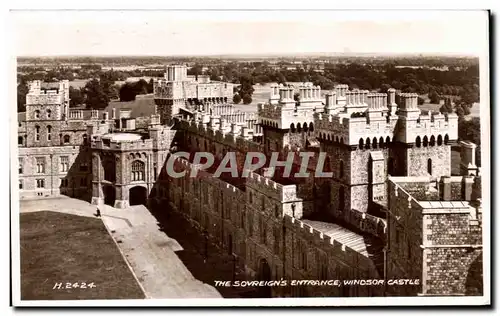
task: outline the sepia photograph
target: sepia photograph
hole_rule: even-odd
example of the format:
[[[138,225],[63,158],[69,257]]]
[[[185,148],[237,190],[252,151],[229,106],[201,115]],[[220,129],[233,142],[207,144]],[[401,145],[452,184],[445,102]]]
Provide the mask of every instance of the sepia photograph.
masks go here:
[[[328,10],[306,11],[180,11],[170,10],[132,11],[106,10],[41,11],[13,10],[9,14],[13,35],[11,63],[11,113],[11,219],[12,305],[19,306],[305,306],[490,305],[491,267],[489,18],[489,11],[342,11]]]

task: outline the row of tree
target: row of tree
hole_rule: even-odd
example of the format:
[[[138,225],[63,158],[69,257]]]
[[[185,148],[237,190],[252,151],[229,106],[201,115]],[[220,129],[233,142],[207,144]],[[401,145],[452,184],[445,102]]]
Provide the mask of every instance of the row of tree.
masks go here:
[[[236,83],[244,84],[248,82],[263,84],[273,82],[281,83],[292,82],[303,82],[308,81],[320,86],[323,90],[332,90],[337,83],[344,83],[354,88],[383,91],[390,87],[406,92],[417,93],[421,95],[428,94],[432,103],[437,103],[448,95],[458,96],[464,103],[471,104],[479,101],[479,67],[477,63],[470,64],[466,67],[460,67],[443,70],[426,67],[408,68],[396,66],[390,62],[374,65],[361,63],[341,64],[327,64],[322,73],[313,67],[307,71],[302,65],[298,65],[293,69],[285,68],[283,69],[272,67],[264,63],[244,63],[232,62],[222,65],[209,67],[205,74],[210,76],[211,80],[221,80]]]
[[[83,103],[87,109],[102,109],[108,106],[110,101],[118,99],[121,101],[131,101],[135,100],[136,96],[140,94],[147,94],[153,92],[153,78],[148,82],[142,78],[136,82],[127,82],[121,85],[115,84],[114,78],[104,73],[97,79],[93,79],[89,81],[81,88],[77,88],[70,86],[69,91],[70,103],[70,107],[81,106]],[[18,84],[17,91],[17,104],[18,112],[25,112],[26,96],[29,91],[26,81],[22,81]]]

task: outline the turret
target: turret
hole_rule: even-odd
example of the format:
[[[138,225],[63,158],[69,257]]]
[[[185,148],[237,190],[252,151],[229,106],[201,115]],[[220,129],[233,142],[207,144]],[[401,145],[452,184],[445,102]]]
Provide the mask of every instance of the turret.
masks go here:
[[[398,104],[399,106],[398,115],[406,117],[409,119],[418,119],[418,118],[420,114],[420,110],[418,107],[418,94],[414,93],[400,93],[398,96]]]
[[[397,110],[396,97],[396,90],[393,88],[389,88],[387,91],[387,102],[389,111],[391,115],[395,115]]]
[[[336,91],[331,92],[333,93],[328,93],[326,96],[325,114],[333,114],[336,112],[337,104],[337,98]]]
[[[278,85],[272,85],[271,87],[271,91],[269,101],[270,104],[278,104],[278,103],[280,99],[280,91],[279,93],[280,86]]]
[[[284,107],[287,108],[294,108],[295,106],[295,102],[293,92],[293,88],[289,87],[285,87],[280,85],[279,93],[280,97],[279,103]]]
[[[335,85],[335,89],[337,97],[337,104],[340,106],[345,106],[346,104],[346,94],[348,90],[348,85],[344,84],[340,84],[336,86]]]
[[[478,175],[478,168],[475,163],[475,158],[476,153],[475,151],[477,146],[473,143],[468,141],[460,141],[461,151],[461,160],[460,169],[462,175]]]

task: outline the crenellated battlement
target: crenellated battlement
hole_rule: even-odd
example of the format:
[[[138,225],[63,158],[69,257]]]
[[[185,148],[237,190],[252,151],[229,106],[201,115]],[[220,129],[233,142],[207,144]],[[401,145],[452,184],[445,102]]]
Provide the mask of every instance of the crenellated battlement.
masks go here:
[[[324,231],[315,228],[301,220],[285,215],[283,219],[285,225],[288,229],[292,230],[297,237],[315,245],[330,256],[340,257],[345,262],[348,264],[353,264],[364,269],[375,271],[378,264],[381,258],[379,256],[373,257],[367,249],[367,246],[363,240],[363,236],[352,233],[346,238],[351,240],[351,242],[343,242],[329,235],[329,228],[325,227]],[[381,248],[383,245],[373,245],[371,246]],[[344,229],[338,226],[338,228],[341,232]]]
[[[234,123],[230,123],[222,121],[222,128],[219,120],[219,124],[214,124],[217,118],[213,118],[212,122],[212,126],[210,126],[210,121],[204,120],[197,121],[189,120],[180,120],[179,122],[181,129],[185,130],[192,133],[223,144],[244,151],[261,151],[260,144],[252,141],[253,135],[253,131],[245,126]],[[205,116],[206,119],[211,120],[210,116]]]
[[[419,114],[413,118],[415,119],[407,119],[403,120],[403,124],[400,126],[405,129],[399,135],[399,140],[406,143],[413,143],[417,142],[417,136],[423,142],[425,137],[430,142],[432,137],[438,143],[438,138],[445,142],[450,141],[454,141],[458,139],[458,116],[454,113],[441,114],[443,113],[420,112],[417,108]]]
[[[346,145],[357,146],[360,139],[371,138],[378,138],[382,137],[385,140],[388,136],[392,141],[397,121],[396,116],[388,121],[386,119],[373,122],[372,123],[368,117],[349,117],[346,115],[332,115],[317,113],[315,116],[315,128],[316,134],[319,139],[334,141],[338,139],[338,141]]]
[[[278,183],[267,177],[260,175],[255,172],[250,172],[246,182],[247,187],[251,188],[277,200],[283,203],[294,202],[300,202],[303,200],[297,197],[297,186],[293,184],[294,185],[285,185]]]

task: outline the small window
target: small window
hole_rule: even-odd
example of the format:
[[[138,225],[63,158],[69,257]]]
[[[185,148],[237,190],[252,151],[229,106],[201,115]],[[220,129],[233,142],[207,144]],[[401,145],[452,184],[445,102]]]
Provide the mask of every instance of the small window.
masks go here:
[[[45,158],[41,157],[37,158],[36,159],[36,169],[37,173],[45,173]]]
[[[51,110],[49,109],[47,109],[47,118],[49,118],[50,120],[51,116]]]
[[[427,171],[431,176],[432,174],[432,159],[429,158],[427,162]]]
[[[35,118],[38,119],[40,118],[40,112],[41,111],[37,110],[35,112]]]
[[[45,180],[43,179],[38,179],[36,180],[37,188],[45,188]]]
[[[36,125],[38,126],[35,126],[35,139],[36,141],[40,141],[40,126]]]
[[[23,180],[19,180],[19,189],[23,189]]]
[[[339,163],[339,179],[342,179],[344,175],[344,164],[343,160],[340,160]]]
[[[51,138],[52,128],[49,124],[47,127],[47,140],[50,141],[51,141]]]
[[[19,158],[19,162],[18,160],[19,166],[19,174],[23,174],[23,162],[24,162],[22,158]]]
[[[23,138],[24,137],[20,136],[18,138],[18,145],[23,145]]]
[[[69,135],[65,135],[63,139],[63,140],[65,144],[69,144],[70,142],[70,136]]]
[[[61,172],[67,172],[69,169],[69,157],[67,156],[61,156],[60,159],[60,168]]]

